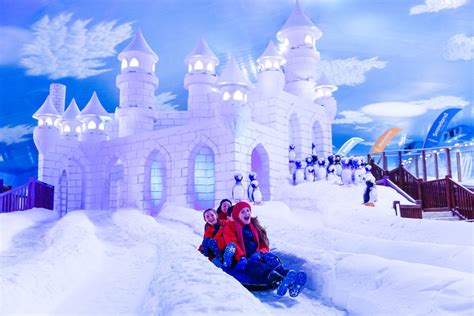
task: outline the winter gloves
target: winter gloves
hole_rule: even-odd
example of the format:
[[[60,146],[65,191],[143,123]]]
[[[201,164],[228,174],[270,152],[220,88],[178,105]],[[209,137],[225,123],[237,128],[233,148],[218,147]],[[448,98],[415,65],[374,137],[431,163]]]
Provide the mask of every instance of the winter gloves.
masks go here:
[[[242,257],[238,262],[235,267],[235,270],[240,271],[246,270],[245,269],[247,265],[248,261],[248,259],[246,257]]]
[[[263,255],[261,252],[256,252],[250,256],[249,260],[256,261],[262,261]]]

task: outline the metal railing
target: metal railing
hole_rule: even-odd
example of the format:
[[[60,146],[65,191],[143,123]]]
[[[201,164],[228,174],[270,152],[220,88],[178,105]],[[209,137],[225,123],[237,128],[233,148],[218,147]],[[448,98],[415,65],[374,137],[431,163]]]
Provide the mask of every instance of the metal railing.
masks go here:
[[[27,210],[35,207],[44,208],[52,210],[54,206],[54,186],[48,184],[37,180],[31,179],[28,183],[8,191],[0,194],[0,212],[10,212]]]

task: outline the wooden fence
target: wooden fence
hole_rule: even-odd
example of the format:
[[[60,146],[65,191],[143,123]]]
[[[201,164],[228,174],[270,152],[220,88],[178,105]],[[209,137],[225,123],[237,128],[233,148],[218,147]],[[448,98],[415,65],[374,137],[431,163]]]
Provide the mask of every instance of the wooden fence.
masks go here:
[[[0,194],[0,212],[9,212],[27,210],[35,207],[48,209],[52,210],[54,206],[54,187],[46,183],[32,179],[28,183],[8,191]]]

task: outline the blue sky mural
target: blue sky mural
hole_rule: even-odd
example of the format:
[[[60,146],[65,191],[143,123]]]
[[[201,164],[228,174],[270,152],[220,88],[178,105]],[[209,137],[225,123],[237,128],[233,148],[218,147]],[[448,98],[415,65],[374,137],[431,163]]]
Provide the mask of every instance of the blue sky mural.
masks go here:
[[[156,70],[160,82],[156,102],[165,102],[182,110],[186,108],[186,93],[183,82],[187,67],[183,61],[202,35],[222,62],[218,74],[232,53],[253,82],[256,77],[256,60],[286,21],[294,6],[293,0],[83,0],[0,0],[0,174],[36,175],[37,153],[31,138],[35,121],[31,117],[47,96],[50,83],[57,82],[67,85],[66,105],[74,97],[82,110],[95,90],[106,110],[113,112],[118,103],[119,92],[115,85],[115,77],[121,68],[116,56],[126,45],[137,27],[141,28],[147,41],[160,58]],[[462,108],[450,125],[473,125],[474,45],[474,4],[467,0],[300,0],[304,12],[324,34],[315,44],[321,55],[320,70],[339,88],[335,95],[338,102],[338,112],[333,127],[333,142],[336,150],[350,137],[357,136],[366,140],[354,149],[355,153],[366,154],[378,136],[387,128],[398,127],[403,129],[390,145],[396,149],[400,141],[422,140],[438,114],[450,107]]]

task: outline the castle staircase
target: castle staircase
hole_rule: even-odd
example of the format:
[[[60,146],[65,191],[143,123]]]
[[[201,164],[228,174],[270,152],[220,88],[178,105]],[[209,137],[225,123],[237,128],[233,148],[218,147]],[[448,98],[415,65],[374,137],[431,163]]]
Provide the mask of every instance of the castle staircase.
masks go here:
[[[455,220],[474,221],[474,192],[454,180],[448,175],[441,179],[426,181],[418,178],[405,169],[402,164],[390,171],[385,170],[381,167],[375,164],[374,160],[369,158],[370,163],[372,167],[372,172],[376,179],[378,184],[392,187],[414,205],[403,205],[398,201],[394,201],[393,205],[397,215],[408,218],[447,220]]]
[[[54,204],[54,186],[48,184],[31,178],[28,183],[7,191],[0,194],[0,213],[9,212],[28,210],[36,207],[39,208],[43,208],[53,210]]]

